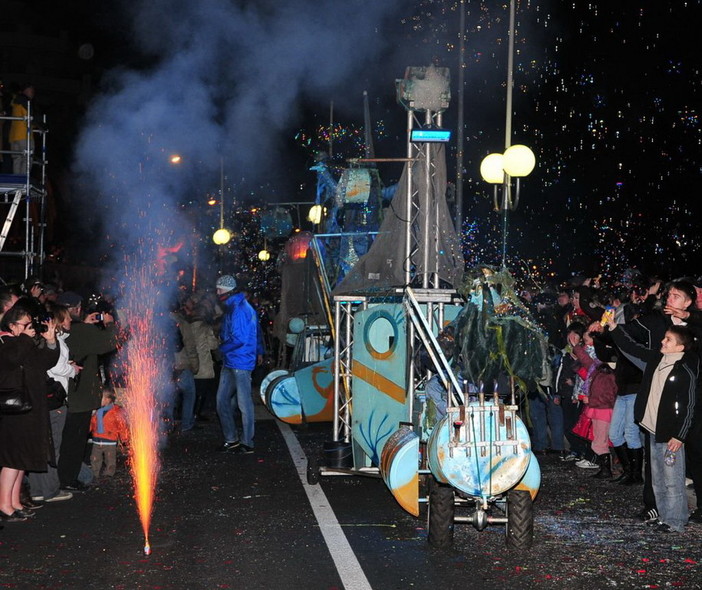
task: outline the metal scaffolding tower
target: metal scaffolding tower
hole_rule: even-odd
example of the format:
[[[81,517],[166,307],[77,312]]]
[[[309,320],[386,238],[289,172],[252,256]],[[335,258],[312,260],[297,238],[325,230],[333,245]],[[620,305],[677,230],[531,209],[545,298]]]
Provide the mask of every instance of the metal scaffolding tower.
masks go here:
[[[25,163],[25,169],[19,174],[0,174],[0,221],[4,218],[0,231],[0,257],[21,259],[24,266],[24,278],[32,274],[39,276],[44,259],[44,242],[46,223],[46,164],[46,142],[47,136],[46,117],[42,116],[41,125],[35,126],[31,100],[27,107],[27,115],[23,117],[3,116],[0,119],[10,124],[14,121],[23,121],[28,129],[25,150],[1,150],[2,156],[14,158],[22,156]],[[5,283],[12,270],[10,264],[4,263],[0,267],[0,283]],[[19,231],[11,232],[19,225],[13,222],[19,211],[22,224],[23,240]]]

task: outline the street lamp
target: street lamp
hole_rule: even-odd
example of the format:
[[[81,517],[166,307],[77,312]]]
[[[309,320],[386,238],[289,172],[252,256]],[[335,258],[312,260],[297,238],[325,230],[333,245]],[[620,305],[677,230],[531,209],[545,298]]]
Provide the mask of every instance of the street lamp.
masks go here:
[[[222,227],[214,232],[213,237],[213,242],[218,245],[224,245],[228,243],[231,239],[231,233],[227,229]]]
[[[524,145],[511,145],[512,127],[512,115],[513,73],[515,29],[516,0],[510,0],[509,9],[509,32],[506,99],[505,142],[505,152],[501,154],[489,154],[481,163],[480,172],[483,179],[487,182],[495,185],[494,194],[495,211],[502,211],[502,267],[506,267],[506,257],[508,226],[508,211],[516,209],[519,201],[519,178],[527,176],[535,167],[535,157],[531,149]],[[498,201],[498,185],[502,184],[503,189],[502,202]],[[516,179],[514,199],[512,197],[511,177]]]
[[[481,163],[480,172],[483,180],[494,185],[494,202],[495,210],[502,212],[503,229],[502,234],[502,266],[506,267],[506,256],[508,225],[508,212],[517,208],[519,202],[520,186],[520,178],[527,176],[533,171],[536,162],[535,157],[531,149],[525,145],[517,144],[507,148],[503,154],[495,153],[487,155]],[[502,185],[503,190],[501,203],[498,198],[498,185]],[[512,190],[512,177],[516,179],[514,194]]]
[[[221,158],[220,175],[220,224],[219,229],[215,231],[212,238],[214,243],[218,245],[226,245],[231,239],[231,232],[224,227],[224,181],[223,162],[223,158]]]

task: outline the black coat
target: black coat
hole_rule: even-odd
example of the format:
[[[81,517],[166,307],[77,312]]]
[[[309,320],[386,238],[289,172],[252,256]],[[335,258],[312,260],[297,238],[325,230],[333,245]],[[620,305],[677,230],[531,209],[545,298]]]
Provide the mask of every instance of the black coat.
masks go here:
[[[0,416],[0,467],[31,471],[46,471],[48,463],[54,460],[50,429],[46,384],[47,380],[46,371],[55,365],[59,357],[58,345],[53,349],[49,349],[43,341],[40,345],[24,333],[17,336],[3,336],[0,345],[0,372],[17,373],[19,382],[22,374],[33,409],[24,414]],[[14,384],[4,381],[9,386],[21,386],[21,382]],[[19,365],[23,367],[22,373],[15,371]]]
[[[675,363],[665,382],[661,396],[656,421],[655,442],[666,443],[672,438],[684,442],[690,433],[697,397],[697,388],[700,370],[700,358],[695,352],[686,352],[680,360]],[[635,399],[634,418],[638,424],[643,419],[650,392],[652,380],[659,363],[663,356],[661,352],[649,349],[632,339],[625,328],[620,327],[611,333],[615,344],[636,364],[644,370],[640,391]]]

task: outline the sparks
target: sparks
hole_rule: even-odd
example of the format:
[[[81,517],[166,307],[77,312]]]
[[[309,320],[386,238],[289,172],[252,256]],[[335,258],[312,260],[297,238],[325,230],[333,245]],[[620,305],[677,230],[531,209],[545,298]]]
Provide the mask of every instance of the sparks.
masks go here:
[[[128,418],[131,440],[129,461],[134,487],[134,495],[139,516],[145,537],[144,553],[150,555],[149,533],[156,483],[160,467],[158,452],[160,413],[158,394],[162,381],[157,351],[163,348],[160,336],[154,333],[157,329],[155,319],[156,299],[158,292],[146,267],[130,275],[133,281],[133,291],[127,305],[129,317],[130,334],[125,348],[127,369],[125,407]]]

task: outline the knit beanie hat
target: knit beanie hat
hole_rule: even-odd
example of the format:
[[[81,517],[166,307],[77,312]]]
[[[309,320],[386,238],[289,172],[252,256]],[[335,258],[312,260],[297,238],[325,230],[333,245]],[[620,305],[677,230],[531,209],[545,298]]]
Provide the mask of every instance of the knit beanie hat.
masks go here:
[[[223,275],[217,280],[216,284],[216,288],[221,290],[225,292],[228,292],[236,289],[237,285],[236,279],[230,275]]]

